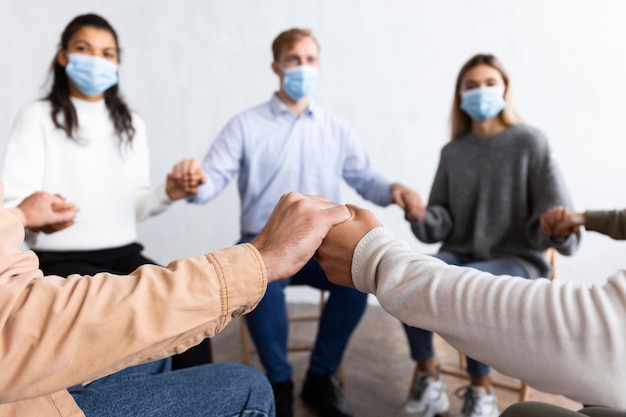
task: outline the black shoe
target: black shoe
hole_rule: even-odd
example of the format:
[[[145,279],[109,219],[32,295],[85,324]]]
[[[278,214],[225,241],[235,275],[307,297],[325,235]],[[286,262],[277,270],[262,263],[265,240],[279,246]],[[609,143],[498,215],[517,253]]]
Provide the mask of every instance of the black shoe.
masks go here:
[[[313,373],[309,371],[304,382],[301,397],[304,402],[315,410],[321,417],[352,417],[353,413],[350,406],[343,396],[343,395],[333,374],[321,375]]]
[[[276,417],[293,417],[293,382],[290,380],[271,384],[273,390],[275,401]]]

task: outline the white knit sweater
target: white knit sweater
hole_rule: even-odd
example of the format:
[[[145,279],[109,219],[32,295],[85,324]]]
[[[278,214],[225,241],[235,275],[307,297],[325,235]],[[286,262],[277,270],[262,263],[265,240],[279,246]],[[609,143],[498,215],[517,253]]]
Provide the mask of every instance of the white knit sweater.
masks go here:
[[[21,111],[16,120],[8,141],[2,173],[5,189],[5,206],[13,207],[32,192],[41,190],[60,194],[80,206],[75,225],[62,231],[48,235],[39,233],[35,242],[30,244],[34,249],[61,251],[76,250],[93,250],[117,247],[134,242],[137,238],[136,222],[164,210],[170,202],[163,186],[150,188],[149,155],[144,123],[137,114],[133,114],[133,126],[137,129],[131,145],[121,145],[108,114],[104,101],[90,102],[72,98],[78,117],[79,127],[77,136],[79,143],[68,138],[62,130],[55,127],[51,117],[51,104],[47,101],[37,101]]]
[[[626,355],[626,272],[620,269],[603,285],[587,286],[568,281],[528,280],[512,277],[496,276],[473,269],[450,266],[434,258],[412,252],[406,243],[395,240],[388,229],[376,228],[368,233],[358,244],[353,257],[352,272],[354,284],[359,290],[376,295],[381,305],[391,314],[407,324],[436,332],[457,349],[505,374],[518,378],[542,391],[561,394],[584,403],[626,408],[626,373],[624,367]]]

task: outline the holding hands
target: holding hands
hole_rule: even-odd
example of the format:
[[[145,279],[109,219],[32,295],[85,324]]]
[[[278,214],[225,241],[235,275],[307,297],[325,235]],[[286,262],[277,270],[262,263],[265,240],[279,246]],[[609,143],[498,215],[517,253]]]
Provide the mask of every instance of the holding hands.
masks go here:
[[[338,205],[331,202],[327,197],[317,196],[305,196],[296,192],[291,192],[282,196],[263,229],[251,243],[260,253],[265,263],[269,282],[290,277],[302,268],[314,255],[330,280],[339,285],[354,287],[351,272],[352,259],[355,248],[362,237],[374,228],[382,225],[378,219],[369,211],[353,205]]]
[[[401,208],[405,211],[405,219],[409,221],[420,221],[424,218],[425,212],[425,207],[418,193],[400,183],[394,183],[392,186],[392,203],[396,203]]]
[[[15,214],[21,219],[25,227],[33,231],[41,231],[48,234],[62,230],[74,224],[76,215],[78,208],[74,203],[67,202],[65,198],[57,194],[54,195],[49,193],[40,191],[32,194],[23,200],[14,210]]]
[[[316,254],[316,259],[326,274],[329,280],[335,284],[350,287],[354,287],[352,276],[352,261],[354,252],[359,241],[371,230],[382,225],[372,212],[353,205],[346,205],[351,214],[349,219],[335,226],[330,230]]]
[[[557,206],[548,210],[541,216],[540,223],[542,230],[548,235],[552,237],[566,237],[574,233],[579,233],[580,226],[584,226],[586,221],[586,213],[582,212],[578,213],[569,211],[566,207]]]
[[[258,249],[265,263],[269,282],[290,277],[298,271],[311,259],[331,228],[336,225],[345,221],[350,218],[350,212],[345,205],[338,205],[330,202],[328,198],[315,196],[304,196],[295,192],[291,192],[282,196],[262,230],[251,243]]]
[[[196,194],[198,190],[198,186],[206,182],[206,178],[201,166],[197,159],[190,159],[192,158],[182,160],[173,167],[171,172],[167,175],[166,186],[166,192],[171,200],[177,200]]]

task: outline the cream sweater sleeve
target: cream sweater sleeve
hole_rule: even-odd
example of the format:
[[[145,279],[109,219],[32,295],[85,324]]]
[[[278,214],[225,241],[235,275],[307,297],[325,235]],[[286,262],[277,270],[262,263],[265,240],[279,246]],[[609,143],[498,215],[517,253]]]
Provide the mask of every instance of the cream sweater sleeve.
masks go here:
[[[352,274],[355,285],[359,290],[375,294],[383,307],[391,314],[407,324],[436,332],[457,349],[505,374],[518,378],[543,391],[562,394],[578,401],[626,409],[624,360],[626,353],[626,273],[620,270],[604,284],[588,287],[570,282],[539,280],[526,280],[514,277],[496,276],[469,268],[450,266],[434,258],[413,253],[406,243],[396,240],[386,228],[376,228],[369,233],[359,242],[353,257]]]
[[[2,168],[1,178],[5,186],[4,203],[6,207],[16,207],[22,200],[33,192],[44,188],[45,172],[46,163],[45,158],[46,143],[45,138],[45,121],[41,116],[46,114],[41,110],[46,107],[43,103],[38,102],[20,111],[13,125],[6,148]]]
[[[135,202],[136,212],[136,220],[141,221],[151,216],[159,214],[169,207],[172,202],[167,195],[164,184],[154,187],[151,186],[150,175],[150,156],[145,125],[141,117],[133,112],[133,123],[136,129],[135,136],[133,140],[133,148],[137,155],[137,164],[136,168],[138,172],[136,188],[136,198]]]

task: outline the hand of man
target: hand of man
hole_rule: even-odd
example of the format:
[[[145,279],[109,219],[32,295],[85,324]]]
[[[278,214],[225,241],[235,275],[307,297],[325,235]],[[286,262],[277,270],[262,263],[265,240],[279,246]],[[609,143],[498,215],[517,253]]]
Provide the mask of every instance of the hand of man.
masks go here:
[[[359,241],[371,230],[376,227],[382,226],[381,222],[376,218],[372,212],[353,205],[347,205],[352,215],[350,219],[333,227],[328,233],[322,244],[316,254],[316,259],[325,272],[329,280],[336,284],[350,287],[354,287],[352,276],[352,262],[354,251]]]
[[[540,219],[540,224],[543,232],[552,237],[566,237],[574,233],[578,233],[581,226],[585,224],[586,218],[585,213],[577,213],[569,211],[566,207],[561,206],[557,206],[550,209],[543,214]]]
[[[52,233],[66,228],[74,224],[74,219],[79,208],[75,204],[67,202],[65,198],[57,194],[55,195],[45,192],[35,192],[23,200],[16,209],[16,213],[22,220],[26,228],[35,231],[41,231],[45,233]]]
[[[399,183],[394,183],[392,186],[392,203],[395,203],[405,211],[405,219],[409,221],[420,221],[424,218],[425,212],[425,207],[418,193],[411,189]]]
[[[291,192],[282,196],[263,229],[251,243],[259,250],[265,263],[269,282],[290,277],[302,268],[313,256],[331,227],[348,219],[351,215],[346,206],[333,204],[325,197],[304,196],[295,192]]]
[[[166,183],[166,192],[171,200],[177,200],[196,194],[198,190],[197,187],[206,182],[206,177],[198,160],[194,159],[184,159],[175,165],[167,176]]]

